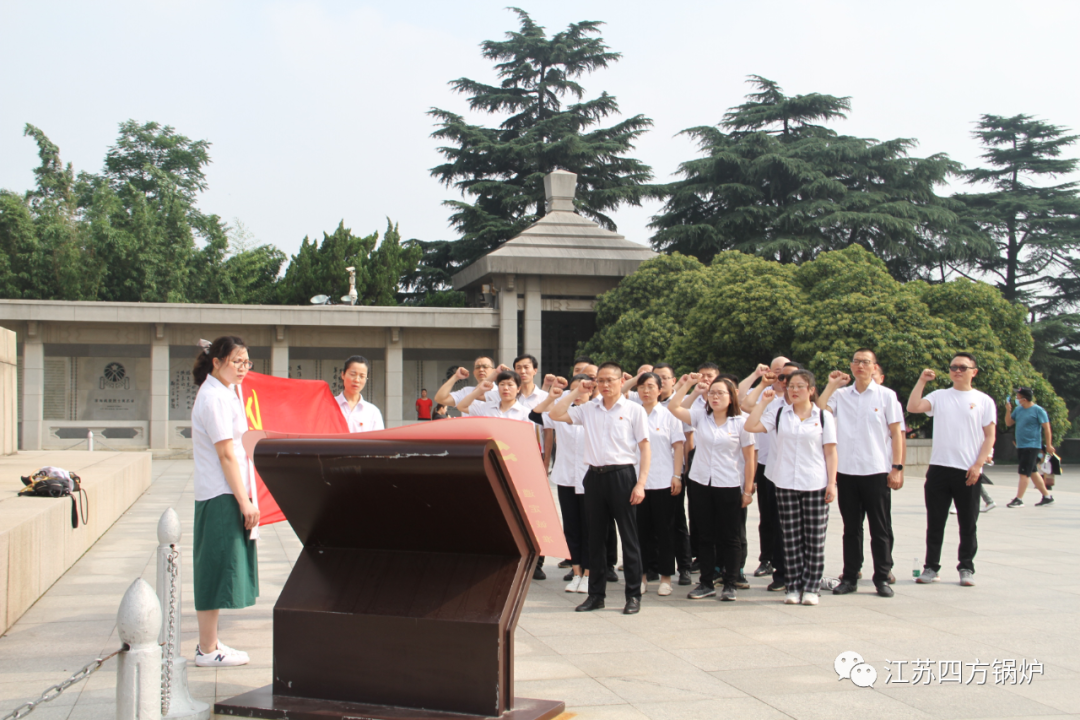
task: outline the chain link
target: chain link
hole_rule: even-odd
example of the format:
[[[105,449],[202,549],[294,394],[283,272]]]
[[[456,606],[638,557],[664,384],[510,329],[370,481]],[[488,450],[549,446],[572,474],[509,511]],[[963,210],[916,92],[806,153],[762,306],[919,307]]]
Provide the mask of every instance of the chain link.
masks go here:
[[[176,643],[178,602],[178,579],[180,567],[180,550],[173,544],[166,559],[169,579],[168,610],[162,667],[161,690],[161,712],[163,717],[167,716],[170,708],[173,664]]]
[[[51,701],[60,695],[71,686],[87,678],[102,666],[108,660],[127,649],[126,645],[107,656],[96,659],[82,668],[66,680],[51,687],[44,691],[38,699],[23,704],[10,713],[4,716],[0,720],[19,720],[32,712],[39,705]]]

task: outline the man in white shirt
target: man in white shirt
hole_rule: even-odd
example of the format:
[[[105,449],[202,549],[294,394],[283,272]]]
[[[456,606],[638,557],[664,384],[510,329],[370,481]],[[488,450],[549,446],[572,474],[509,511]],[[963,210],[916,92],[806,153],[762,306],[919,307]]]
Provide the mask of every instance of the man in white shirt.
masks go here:
[[[849,386],[852,377],[840,371],[831,372],[827,386],[817,400],[818,407],[832,412],[837,420],[837,444],[838,462],[837,479],[838,503],[844,524],[843,543],[844,567],[840,583],[832,592],[837,595],[855,592],[863,562],[863,517],[868,520],[874,569],[873,582],[880,597],[893,597],[894,593],[888,581],[892,565],[891,489],[900,489],[903,483],[902,438],[903,416],[894,392],[876,383],[873,378],[877,355],[870,349],[861,347],[853,355],[850,368],[856,384]]]
[[[459,367],[438,390],[434,399],[435,403],[450,407],[455,407],[474,390],[476,386],[468,386],[456,391],[452,387],[459,381],[468,379],[469,371],[463,367]],[[508,369],[501,365],[496,369],[491,358],[480,356],[474,362],[473,374],[478,384],[494,376],[498,372]],[[492,390],[485,395],[484,402],[491,402],[498,399],[498,390]]]
[[[636,614],[640,609],[642,564],[634,505],[640,504],[644,498],[651,459],[648,425],[644,409],[622,396],[623,371],[617,363],[607,362],[600,365],[596,382],[601,396],[597,400],[574,406],[573,402],[580,395],[590,393],[592,383],[584,382],[563,397],[550,411],[551,420],[582,425],[585,436],[585,462],[590,466],[584,480],[586,510],[589,539],[590,568],[605,567],[607,552],[607,528],[611,519],[615,520],[621,537],[626,587],[624,614]],[[590,575],[588,598],[575,610],[584,612],[605,607],[606,581],[604,573],[593,571]],[[635,462],[640,468],[640,477],[635,470]]]
[[[531,410],[548,396],[548,392],[535,385],[534,378],[538,370],[538,362],[534,356],[527,354],[515,358],[513,368],[521,380],[518,400],[530,410]]]
[[[936,390],[923,398],[925,384],[936,379],[935,370],[925,368],[911,393],[907,406],[908,412],[926,414],[934,418],[932,451],[924,488],[927,522],[925,567],[916,582],[926,584],[939,580],[941,552],[950,503],[955,503],[960,530],[960,540],[958,552],[960,585],[974,586],[974,570],[973,559],[977,550],[977,522],[979,511],[979,478],[994,448],[997,413],[993,399],[972,387],[972,381],[978,373],[977,361],[971,353],[961,352],[954,355],[949,366],[952,388]]]

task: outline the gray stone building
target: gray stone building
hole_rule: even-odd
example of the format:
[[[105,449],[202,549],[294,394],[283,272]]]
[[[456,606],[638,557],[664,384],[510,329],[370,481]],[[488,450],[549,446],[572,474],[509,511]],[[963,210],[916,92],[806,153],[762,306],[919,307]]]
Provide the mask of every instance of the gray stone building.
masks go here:
[[[274,376],[326,380],[335,394],[340,391],[340,363],[351,354],[365,354],[373,363],[365,396],[381,408],[389,427],[415,420],[413,404],[423,386],[433,395],[451,367],[470,364],[477,355],[486,354],[506,364],[525,351],[539,358],[542,372],[568,373],[576,344],[594,333],[594,301],[655,253],[602,228],[572,211],[576,175],[558,170],[546,178],[547,214],[530,228],[453,276],[453,287],[467,293],[469,308],[310,306],[253,306],[0,300],[0,326],[16,332],[19,447],[24,450],[74,447],[92,430],[106,448],[190,449],[190,411],[196,392],[190,374],[199,339],[234,333],[246,340],[256,371]]]

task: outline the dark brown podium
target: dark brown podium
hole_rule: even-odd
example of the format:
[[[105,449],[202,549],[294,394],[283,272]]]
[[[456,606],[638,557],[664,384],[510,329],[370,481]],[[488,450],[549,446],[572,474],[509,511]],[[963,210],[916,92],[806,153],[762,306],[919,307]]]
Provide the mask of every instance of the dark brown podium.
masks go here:
[[[538,553],[497,442],[490,439],[389,440],[348,437],[319,439],[263,439],[255,446],[254,465],[304,546],[274,608],[273,684],[215,704],[217,714],[286,720],[340,720],[344,718],[424,718],[501,717],[511,720],[552,719],[564,710],[563,702],[513,697],[514,632]]]

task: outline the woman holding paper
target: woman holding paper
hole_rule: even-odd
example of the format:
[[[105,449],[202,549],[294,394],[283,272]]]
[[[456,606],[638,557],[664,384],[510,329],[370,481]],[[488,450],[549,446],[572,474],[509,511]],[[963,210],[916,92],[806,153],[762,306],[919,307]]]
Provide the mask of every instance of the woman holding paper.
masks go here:
[[[253,605],[258,595],[257,548],[250,531],[259,525],[259,510],[252,500],[253,486],[248,471],[248,461],[241,440],[247,426],[240,385],[251,365],[245,343],[236,336],[221,336],[212,343],[202,342],[203,350],[195,361],[193,379],[199,389],[192,411],[195,510],[193,552],[194,597],[199,627],[199,643],[196,649],[195,664],[202,667],[220,667],[242,665],[249,662],[248,654],[225,646],[217,636],[220,609],[238,609]]]

